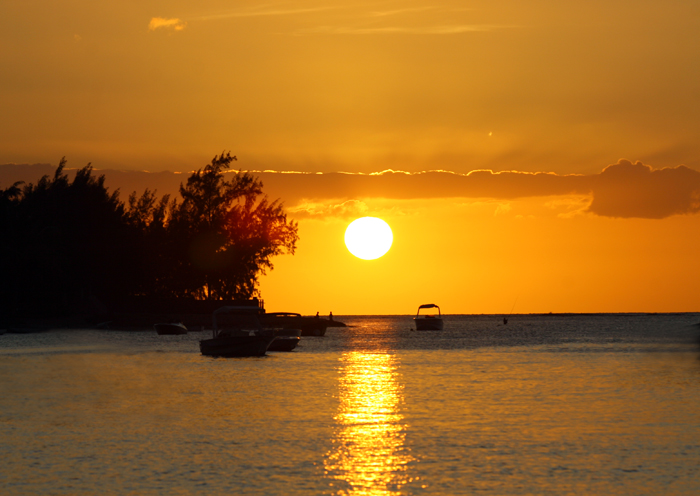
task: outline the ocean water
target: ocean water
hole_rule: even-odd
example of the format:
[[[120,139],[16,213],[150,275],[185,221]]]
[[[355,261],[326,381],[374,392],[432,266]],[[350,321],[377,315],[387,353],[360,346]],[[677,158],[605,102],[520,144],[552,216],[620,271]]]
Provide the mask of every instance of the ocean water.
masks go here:
[[[368,316],[336,317],[353,327],[329,329],[325,337],[305,337],[293,353],[271,353],[261,358],[217,359],[201,356],[197,343],[209,333],[194,332],[183,336],[159,336],[153,331],[59,330],[38,334],[5,334],[0,337],[0,495],[72,495],[95,494],[144,495],[237,494],[274,495],[650,494],[696,495],[700,490],[700,314],[618,315],[513,315],[505,326],[501,316],[445,316],[445,331],[414,332],[411,316]]]

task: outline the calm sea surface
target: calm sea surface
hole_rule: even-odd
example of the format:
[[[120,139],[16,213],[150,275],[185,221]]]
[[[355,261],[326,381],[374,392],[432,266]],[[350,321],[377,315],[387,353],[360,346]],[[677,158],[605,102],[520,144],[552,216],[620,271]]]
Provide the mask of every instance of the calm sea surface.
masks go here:
[[[304,337],[294,353],[271,353],[264,358],[214,359],[200,355],[197,342],[210,334],[195,332],[182,336],[158,336],[155,331],[129,332],[94,330],[0,335],[0,493],[4,495],[131,494],[135,495],[240,494],[268,495],[645,494],[697,495],[700,485],[700,314],[511,316],[507,326],[499,316],[445,316],[445,331],[413,332],[412,317],[337,317],[353,327],[329,329],[325,337]]]

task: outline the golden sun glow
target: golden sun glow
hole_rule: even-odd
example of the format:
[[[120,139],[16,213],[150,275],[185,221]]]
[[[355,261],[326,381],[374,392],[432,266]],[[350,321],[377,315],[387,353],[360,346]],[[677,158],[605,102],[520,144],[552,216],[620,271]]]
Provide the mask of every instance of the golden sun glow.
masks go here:
[[[393,242],[393,234],[389,225],[381,219],[373,217],[361,217],[349,224],[345,232],[345,243],[349,251],[355,256],[361,259],[368,260],[376,259],[387,253]]]

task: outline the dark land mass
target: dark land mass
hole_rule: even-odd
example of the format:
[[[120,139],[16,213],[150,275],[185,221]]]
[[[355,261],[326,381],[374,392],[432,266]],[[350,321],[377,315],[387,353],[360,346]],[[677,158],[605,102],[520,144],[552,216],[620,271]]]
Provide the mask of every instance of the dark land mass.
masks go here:
[[[183,323],[190,333],[212,328],[212,312],[223,306],[251,306],[260,308],[264,312],[263,302],[255,298],[248,300],[212,300],[145,298],[132,298],[105,305],[93,298],[78,305],[80,312],[74,308],[63,317],[43,317],[39,315],[24,315],[0,320],[0,330],[11,333],[32,333],[45,332],[54,329],[104,329],[124,331],[140,331],[152,329],[155,323]],[[305,320],[327,327],[347,327],[343,322],[308,316]]]

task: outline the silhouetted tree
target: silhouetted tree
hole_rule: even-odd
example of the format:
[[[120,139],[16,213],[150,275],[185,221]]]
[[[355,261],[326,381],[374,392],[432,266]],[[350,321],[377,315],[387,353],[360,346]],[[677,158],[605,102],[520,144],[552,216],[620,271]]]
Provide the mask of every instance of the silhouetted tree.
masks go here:
[[[141,197],[137,197],[135,192],[130,195],[126,209],[126,220],[137,232],[133,248],[136,254],[135,263],[139,276],[130,294],[142,296],[170,295],[169,280],[169,273],[173,270],[174,254],[167,227],[167,223],[170,214],[176,203],[169,195],[164,195],[159,201],[156,195],[156,191],[146,189]]]
[[[181,202],[173,206],[172,213],[168,228],[172,245],[179,249],[173,262],[176,268],[172,273],[170,287],[180,295],[193,296],[200,299],[223,299],[248,298],[257,295],[258,276],[273,268],[271,257],[284,253],[294,253],[298,236],[297,222],[288,221],[281,204],[277,200],[270,203],[262,193],[262,182],[248,173],[235,173],[228,181],[223,175],[237,157],[222,153],[212,159],[211,163],[193,173],[180,188]]]
[[[105,176],[93,177],[91,164],[79,170],[71,183],[64,171],[66,161],[63,157],[52,179],[45,175],[37,183],[24,185],[19,192],[17,183],[2,193],[4,214],[2,219],[4,291],[15,308],[33,312],[54,315],[62,314],[96,296],[102,297],[125,291],[130,285],[130,242],[132,237],[124,220],[124,209],[117,190],[110,194],[104,184]]]
[[[19,230],[19,218],[18,207],[21,200],[21,188],[22,182],[16,182],[7,189],[0,191],[0,326],[6,326],[6,320],[16,311],[19,300],[16,286],[19,272],[18,261],[22,252],[22,245],[18,242]]]
[[[248,173],[233,173],[227,181],[224,174],[236,157],[222,153],[203,168],[193,173],[180,188],[180,202],[166,195],[159,199],[154,191],[147,190],[139,197],[133,192],[126,205],[119,200],[119,191],[108,192],[104,176],[94,177],[90,164],[77,171],[72,182],[64,171],[67,160],[62,159],[52,178],[44,175],[36,185],[17,183],[0,192],[0,319],[10,313],[56,316],[68,313],[96,298],[105,302],[116,302],[128,296],[184,297],[202,299],[225,299],[248,298],[257,294],[258,277],[273,267],[271,257],[284,253],[294,253],[298,236],[296,223],[288,220],[279,201],[270,202],[262,192],[262,182]]]

